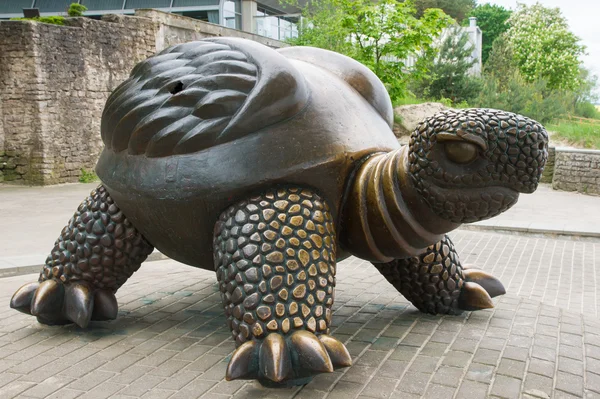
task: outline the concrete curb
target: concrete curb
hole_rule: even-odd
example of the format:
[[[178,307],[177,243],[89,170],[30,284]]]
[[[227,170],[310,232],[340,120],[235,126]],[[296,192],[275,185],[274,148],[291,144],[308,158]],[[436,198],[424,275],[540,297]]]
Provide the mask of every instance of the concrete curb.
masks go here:
[[[44,264],[38,264],[34,265],[30,265],[0,268],[0,278],[16,276],[35,273],[39,273]],[[149,255],[145,262],[150,262],[170,259],[165,255],[156,250],[151,254]]]
[[[600,238],[600,232],[588,231],[559,230],[534,228],[518,226],[503,226],[481,225],[462,225],[459,229],[475,231],[507,232],[511,232],[523,234],[532,234],[550,236],[560,236],[578,238]]]

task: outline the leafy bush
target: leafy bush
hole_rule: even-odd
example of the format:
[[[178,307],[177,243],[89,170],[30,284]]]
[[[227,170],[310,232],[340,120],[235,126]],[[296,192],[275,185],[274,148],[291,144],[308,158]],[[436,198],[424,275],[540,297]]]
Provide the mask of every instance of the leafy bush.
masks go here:
[[[79,17],[83,16],[83,13],[89,9],[85,6],[81,4],[76,3],[71,3],[67,12],[68,16],[73,17]]]
[[[93,170],[89,171],[85,169],[81,168],[81,174],[79,178],[79,182],[84,183],[89,183],[94,182],[99,180],[97,176]]]
[[[11,20],[34,21],[44,23],[57,25],[61,25],[61,26],[65,24],[65,18],[61,16],[43,16],[45,17],[23,18],[13,18],[9,19]]]
[[[496,77],[489,74],[484,77],[483,88],[474,105],[479,107],[500,109],[524,115],[542,123],[547,123],[568,113],[573,102],[573,94],[569,92],[548,89],[545,80],[537,80],[529,84],[518,72],[514,72],[502,85]]]
[[[577,102],[574,111],[575,115],[580,116],[586,118],[596,119],[600,119],[600,113],[597,109],[595,105],[586,101],[581,102]]]

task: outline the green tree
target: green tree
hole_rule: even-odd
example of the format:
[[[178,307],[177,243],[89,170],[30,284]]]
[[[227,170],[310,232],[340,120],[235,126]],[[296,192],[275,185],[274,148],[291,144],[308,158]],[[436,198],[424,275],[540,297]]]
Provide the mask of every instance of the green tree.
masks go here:
[[[501,90],[505,90],[507,86],[508,80],[512,78],[517,73],[519,73],[519,69],[514,59],[514,55],[512,49],[509,45],[505,35],[501,35],[494,41],[486,63],[484,66],[483,71],[485,76],[489,76],[495,79]]]
[[[417,82],[413,90],[418,97],[425,98],[440,99],[445,98],[449,99],[455,104],[471,101],[477,97],[481,88],[480,80],[470,75],[470,70],[477,61],[471,58],[473,46],[469,41],[468,34],[457,25],[447,31],[437,54],[426,61],[426,57],[422,58],[423,62],[429,62],[429,74]]]
[[[475,0],[416,0],[414,1],[417,12],[417,17],[421,17],[425,12],[425,10],[433,8],[439,8],[458,22],[463,21],[466,16],[471,12],[476,5],[477,1]]]
[[[478,26],[479,26],[482,32],[482,61],[485,65],[489,57],[494,41],[509,28],[507,21],[513,12],[500,6],[487,3],[476,7],[469,13],[469,17],[476,17]]]
[[[392,99],[403,97],[406,93],[406,84],[409,73],[406,69],[403,61],[411,54],[429,51],[435,38],[451,20],[440,9],[428,9],[421,18],[415,18],[415,10],[412,1],[398,2],[394,0],[383,0],[375,3],[370,0],[317,0],[302,8],[304,22],[299,31],[299,37],[290,41],[293,45],[308,45],[336,51],[349,56],[368,66],[385,84]],[[418,75],[425,71],[418,68],[410,72]],[[297,0],[291,0],[292,4],[298,5]]]
[[[579,75],[581,62],[579,57],[584,54],[584,47],[579,43],[580,39],[570,31],[566,20],[562,15],[559,8],[546,8],[539,3],[531,6],[520,4],[508,20],[509,28],[504,34],[511,48],[516,62],[522,75],[529,83],[541,79],[547,81],[548,87],[554,89],[564,89],[573,90],[580,85]]]

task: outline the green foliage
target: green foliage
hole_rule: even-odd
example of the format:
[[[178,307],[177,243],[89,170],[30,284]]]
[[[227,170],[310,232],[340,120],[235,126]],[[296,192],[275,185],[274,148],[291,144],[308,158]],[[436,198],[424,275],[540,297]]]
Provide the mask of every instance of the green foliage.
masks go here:
[[[57,25],[61,25],[61,26],[65,24],[65,18],[61,16],[43,16],[45,17],[23,18],[11,18],[10,20],[32,21],[34,21],[44,23]]]
[[[509,28],[507,21],[513,12],[500,6],[487,3],[482,5],[479,5],[470,12],[468,16],[477,18],[477,23],[482,32],[482,62],[485,64],[488,60],[494,41]],[[468,20],[466,20],[464,24],[468,24]]]
[[[505,33],[509,45],[512,49],[515,60],[523,77],[530,83],[540,79],[546,80],[549,88],[574,90],[579,86],[580,61],[579,57],[584,54],[584,46],[579,44],[579,38],[570,31],[568,25],[559,8],[547,8],[537,2],[535,5],[529,6],[520,3],[516,10],[507,21],[509,28]]]
[[[73,17],[78,17],[83,16],[83,13],[89,9],[85,6],[81,4],[76,3],[71,3],[67,12],[68,16]]]
[[[511,48],[508,43],[506,37],[502,35],[495,40],[488,58],[487,62],[484,66],[484,74],[492,76],[496,80],[500,90],[505,90],[508,84],[508,81],[519,71]]]
[[[470,58],[473,48],[469,41],[468,34],[456,26],[449,30],[439,49],[439,53],[428,60],[423,56],[421,62],[428,63],[427,68],[430,72],[427,76],[415,81],[411,86],[412,91],[418,96],[424,98],[447,99],[453,104],[467,102],[476,97],[481,89],[481,84],[480,80],[469,75],[469,70],[477,61]]]
[[[500,109],[524,115],[543,123],[547,123],[560,117],[569,112],[573,99],[573,94],[567,91],[552,90],[547,88],[547,81],[539,80],[532,82],[527,81],[516,71],[502,83],[492,74],[484,75],[483,88],[478,98],[474,101],[474,105],[478,107]]]
[[[462,21],[473,9],[476,5],[476,0],[416,0],[414,1],[417,12],[417,16],[420,17],[424,14],[427,9],[436,8],[443,10],[448,15],[458,22]]]
[[[88,170],[82,168],[81,170],[81,174],[79,178],[79,182],[84,183],[89,183],[98,181],[99,179],[96,174],[93,170],[88,171]]]
[[[582,101],[580,102],[576,102],[574,110],[575,115],[585,118],[596,119],[600,119],[600,113],[597,109],[595,105],[587,101]]]
[[[295,45],[309,45],[342,53],[353,58],[367,66],[383,81],[392,99],[405,97],[408,74],[403,62],[411,54],[430,51],[434,40],[449,23],[451,19],[439,9],[427,9],[420,19],[416,18],[412,1],[399,2],[395,0],[382,0],[376,3],[369,0],[316,0],[303,7],[299,5],[297,0],[288,0],[288,3],[301,9],[306,22],[299,30],[299,37],[289,41]],[[418,66],[410,72],[418,76],[426,71]]]
[[[561,121],[555,124],[550,124],[546,125],[547,130],[554,132],[554,136],[565,140],[574,146],[593,149],[600,149],[600,124],[577,123],[565,121]]]

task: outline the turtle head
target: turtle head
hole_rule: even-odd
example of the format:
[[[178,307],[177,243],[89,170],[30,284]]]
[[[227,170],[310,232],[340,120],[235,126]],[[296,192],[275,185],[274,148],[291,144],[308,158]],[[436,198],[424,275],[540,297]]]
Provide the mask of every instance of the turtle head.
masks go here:
[[[537,187],[548,155],[548,135],[543,126],[535,121],[519,115],[498,110],[486,109],[447,110],[428,118],[417,127],[411,136],[408,155],[408,172],[418,192],[434,212],[441,218],[456,223],[469,223],[493,217],[508,209],[517,201],[519,193],[533,193]]]

